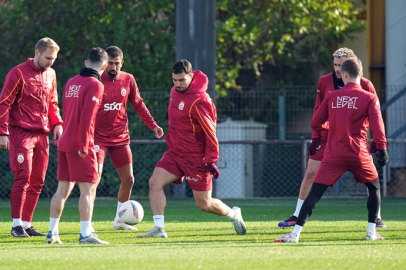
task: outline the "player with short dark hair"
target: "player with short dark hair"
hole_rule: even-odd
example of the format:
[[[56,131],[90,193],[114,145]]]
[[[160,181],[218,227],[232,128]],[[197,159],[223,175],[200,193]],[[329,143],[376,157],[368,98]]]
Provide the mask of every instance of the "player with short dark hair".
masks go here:
[[[36,44],[34,58],[28,58],[27,61],[12,68],[6,77],[0,99],[0,149],[9,149],[9,157],[11,170],[14,176],[14,180],[10,195],[12,222],[11,236],[16,237],[45,236],[45,234],[37,231],[31,224],[36,206],[45,181],[49,158],[49,138],[48,133],[53,129],[53,138],[56,144],[63,131],[63,122],[59,112],[57,91],[56,72],[51,67],[56,59],[60,48],[55,41],[50,38],[46,37],[39,40]]]
[[[96,114],[101,102],[103,91],[103,85],[100,81],[100,76],[107,65],[107,53],[101,48],[97,47],[90,50],[85,64],[85,68],[81,70],[80,74],[70,79],[65,86],[63,96],[63,113],[65,120],[65,131],[60,139],[58,149],[58,164],[57,173],[58,187],[51,201],[50,214],[50,223],[49,230],[46,241],[51,244],[62,244],[59,235],[59,230],[58,226],[64,207],[65,203],[77,181],[80,191],[79,205],[80,223],[80,229],[79,244],[108,244],[108,242],[99,239],[95,233],[91,223],[98,178],[96,153],[94,143],[94,134]]]
[[[319,168],[325,152],[329,130],[329,123],[327,122],[323,124],[322,129],[312,131],[312,140],[308,148],[310,154],[306,172],[301,184],[295,212],[287,219],[278,223],[278,227],[287,227],[294,226],[305,198],[307,197],[313,184],[314,178]],[[344,86],[344,84],[340,68],[341,64],[347,59],[357,57],[351,49],[344,47],[336,50],[333,54],[333,63],[334,71],[324,76],[320,77],[317,88],[316,100],[314,110],[315,114],[320,105],[329,92],[338,90]],[[361,77],[360,82],[361,87],[365,90],[376,95],[375,89],[372,83],[368,79]],[[380,211],[379,209],[377,221],[376,220],[377,227],[386,227],[381,218]]]
[[[370,125],[373,137],[373,143],[376,150],[377,164],[381,167],[386,165],[389,160],[386,148],[387,144],[384,125],[381,114],[379,101],[376,95],[366,92],[360,85],[362,74],[361,60],[354,58],[350,58],[341,63],[340,69],[345,86],[339,91],[330,92],[325,98],[318,109],[311,122],[312,129],[321,130],[324,123],[329,120],[329,135],[324,156],[310,192],[304,202],[292,233],[278,238],[274,242],[298,242],[301,231],[307,219],[311,215],[316,204],[321,198],[328,187],[333,186],[346,171],[352,172],[356,182],[365,184],[369,193],[367,205],[368,211],[368,223],[366,240],[384,240],[376,231],[376,220],[380,204],[380,187],[377,170],[373,162],[367,142],[367,130]]]
[[[219,147],[216,135],[216,123],[217,117],[215,105],[207,93],[208,79],[206,75],[200,71],[192,71],[192,66],[190,62],[183,59],[173,64],[172,73],[173,86],[170,93],[171,98],[169,103],[168,112],[169,129],[165,137],[169,149],[157,164],[149,181],[149,198],[154,220],[154,227],[145,234],[136,236],[138,238],[153,237],[166,238],[167,234],[164,227],[164,212],[166,205],[166,198],[163,188],[170,183],[182,183],[185,179],[192,189],[196,204],[200,210],[222,216],[227,216],[231,221],[238,235],[246,235],[246,227],[241,214],[241,209],[237,207],[230,208],[220,200],[212,197],[212,178],[217,179],[220,173],[215,164],[218,160],[219,154]]]
[[[129,200],[134,182],[132,159],[132,153],[129,145],[130,141],[130,136],[128,127],[127,104],[128,101],[132,104],[135,112],[140,116],[142,120],[155,134],[156,139],[163,137],[163,129],[157,125],[144,102],[136,82],[132,74],[121,71],[124,62],[122,50],[116,46],[111,46],[105,49],[108,55],[108,64],[106,69],[101,76],[101,80],[104,86],[104,93],[96,119],[95,141],[98,166],[99,178],[100,180],[103,169],[104,160],[108,152],[121,181],[118,193],[117,211],[113,223],[114,230],[137,230],[137,228],[126,224],[121,221],[118,214],[122,203]]]

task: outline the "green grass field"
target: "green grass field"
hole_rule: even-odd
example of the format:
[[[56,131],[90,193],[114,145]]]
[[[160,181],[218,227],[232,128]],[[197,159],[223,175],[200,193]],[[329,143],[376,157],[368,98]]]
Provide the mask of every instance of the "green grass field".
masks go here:
[[[325,198],[320,201],[304,229],[299,244],[283,243],[273,243],[274,239],[292,230],[277,228],[277,222],[287,218],[292,212],[296,203],[296,198],[235,200],[225,200],[226,204],[240,206],[248,228],[245,236],[236,235],[230,223],[226,218],[200,212],[195,206],[193,200],[185,200],[169,199],[165,217],[168,239],[136,239],[135,235],[146,232],[153,226],[148,200],[139,200],[145,209],[145,218],[138,226],[139,232],[112,231],[112,220],[115,213],[116,199],[97,198],[94,214],[94,228],[101,239],[109,241],[111,245],[78,245],[79,221],[76,197],[68,201],[60,223],[60,235],[63,245],[49,245],[45,243],[45,237],[32,237],[28,239],[17,239],[10,236],[11,223],[9,201],[0,201],[0,269],[188,269],[369,269],[406,269],[406,198],[384,198],[382,202],[382,218],[389,227],[378,229],[380,233],[387,240],[370,242],[365,241],[367,221],[366,198]],[[33,225],[40,231],[47,232],[49,224],[49,200],[40,200]]]

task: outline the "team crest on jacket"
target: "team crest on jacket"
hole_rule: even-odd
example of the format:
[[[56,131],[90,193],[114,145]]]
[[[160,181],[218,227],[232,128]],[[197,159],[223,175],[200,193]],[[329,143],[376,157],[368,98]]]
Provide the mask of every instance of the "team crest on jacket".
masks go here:
[[[95,145],[95,151],[97,154],[100,150],[100,146],[99,145]]]
[[[125,90],[127,89],[123,88],[121,90],[121,95],[124,96],[125,96],[127,91]]]
[[[182,101],[179,103],[179,107],[178,105],[179,110],[183,110],[185,105],[185,103],[186,102]]]
[[[23,163],[24,161],[24,155],[21,153],[19,153],[17,157],[17,160],[19,163]]]

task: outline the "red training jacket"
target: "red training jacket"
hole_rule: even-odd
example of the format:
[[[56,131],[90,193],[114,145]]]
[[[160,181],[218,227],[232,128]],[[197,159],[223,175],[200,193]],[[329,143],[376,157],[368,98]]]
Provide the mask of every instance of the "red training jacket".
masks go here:
[[[5,79],[4,86],[0,98],[0,135],[9,135],[8,125],[19,127],[29,131],[46,133],[50,132],[53,127],[58,124],[63,124],[58,107],[58,102],[56,78],[56,74],[53,68],[44,69],[40,69],[35,66],[33,62],[33,58],[28,58],[26,62],[20,64],[10,70]]]
[[[58,151],[78,153],[79,150],[84,153],[88,154],[89,149],[94,148],[94,138],[95,120],[98,108],[99,108],[103,92],[103,85],[96,77],[86,77],[78,75],[69,80],[64,88],[63,99],[63,113],[65,121],[64,131],[59,141]]]
[[[206,75],[200,71],[194,71],[194,77],[188,89],[182,93],[177,92],[173,86],[169,95],[171,96],[168,109],[169,127],[165,139],[169,147],[169,151],[181,156],[187,156],[202,157],[202,162],[207,163],[217,162],[219,155],[219,146],[216,134],[216,123],[217,117],[215,105],[212,100],[206,92],[208,85],[208,79]]]
[[[367,141],[367,134],[368,126],[370,126],[373,134],[373,142],[377,143],[378,150],[386,149],[386,141],[384,125],[381,114],[379,101],[376,95],[365,91],[361,86],[355,83],[349,83],[338,91],[331,91],[325,98],[319,107],[311,122],[312,128],[320,130],[325,121],[329,121],[330,136],[329,136],[323,160],[359,160],[363,161],[372,160]]]
[[[313,114],[315,114],[320,105],[329,92],[339,90],[341,89],[335,89],[334,86],[333,76],[333,72],[320,77],[318,84],[315,105]],[[312,138],[319,138],[327,142],[328,135],[329,123],[327,122],[323,124],[322,129],[318,130],[312,130]],[[364,90],[376,95],[375,89],[372,83],[368,79],[361,77],[361,86]]]
[[[128,127],[127,106],[127,101],[130,101],[134,108],[134,110],[141,118],[144,123],[152,130],[158,126],[151,115],[147,107],[144,103],[134,77],[131,74],[121,71],[119,75],[114,79],[110,78],[104,71],[101,77],[101,80],[104,86],[104,92],[101,105],[98,111],[96,120],[95,141],[97,145],[109,146],[126,145],[130,143],[130,136]]]

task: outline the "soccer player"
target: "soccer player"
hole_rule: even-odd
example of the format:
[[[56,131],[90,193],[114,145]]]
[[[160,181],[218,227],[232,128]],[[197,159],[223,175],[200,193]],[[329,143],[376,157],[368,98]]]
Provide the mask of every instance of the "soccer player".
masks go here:
[[[301,231],[307,219],[311,215],[316,204],[321,198],[328,187],[333,186],[346,171],[352,171],[356,182],[365,184],[369,193],[367,205],[368,213],[368,223],[366,240],[384,240],[376,231],[376,220],[380,204],[380,187],[377,170],[373,163],[372,157],[368,148],[367,135],[368,125],[372,129],[373,141],[371,151],[376,153],[378,166],[384,166],[390,161],[386,148],[385,130],[381,114],[379,101],[376,95],[367,92],[360,86],[362,74],[361,60],[354,58],[350,58],[341,63],[340,69],[345,86],[339,91],[330,92],[325,98],[311,121],[312,128],[316,130],[322,130],[324,122],[329,121],[329,136],[324,156],[310,192],[304,202],[292,233],[278,238],[274,242],[298,242]]]
[[[308,148],[310,156],[308,162],[308,166],[300,188],[299,195],[295,211],[287,220],[278,223],[278,227],[287,227],[294,226],[304,201],[308,195],[312,186],[316,174],[320,166],[325,151],[329,130],[329,123],[327,122],[323,124],[321,129],[312,131],[312,140]],[[352,50],[344,47],[337,50],[333,53],[333,59],[334,70],[333,72],[323,76],[319,79],[315,104],[314,113],[317,111],[320,105],[329,92],[337,90],[344,86],[340,69],[342,62],[349,58],[356,58],[356,56]],[[365,90],[376,95],[375,89],[372,83],[368,80],[362,77],[360,80],[361,87]],[[377,227],[386,227],[381,218],[380,211],[378,209],[378,217],[376,223]]]
[[[118,215],[119,209],[123,202],[128,201],[131,196],[131,192],[134,182],[132,159],[132,153],[129,145],[130,139],[128,127],[127,108],[127,101],[130,101],[133,106],[136,113],[140,116],[143,121],[155,134],[156,139],[163,137],[163,129],[157,125],[143,101],[135,79],[131,74],[121,71],[122,66],[124,62],[122,50],[116,46],[111,46],[106,49],[108,56],[108,64],[106,69],[101,76],[101,80],[104,86],[104,93],[96,119],[95,140],[98,165],[99,179],[102,173],[104,160],[108,152],[115,168],[119,176],[121,183],[118,193],[118,199],[116,215],[114,219],[113,226],[114,230],[137,230],[137,228],[126,224],[121,221]]]
[[[64,208],[65,203],[77,181],[80,191],[79,205],[80,223],[80,231],[79,244],[108,244],[108,242],[100,240],[94,232],[91,222],[98,178],[96,154],[94,144],[94,134],[96,114],[101,102],[104,87],[100,80],[100,76],[107,65],[108,55],[102,48],[92,48],[88,54],[87,60],[85,60],[85,68],[81,70],[80,74],[70,79],[65,86],[63,96],[63,113],[65,120],[65,131],[59,140],[58,153],[58,164],[57,173],[58,185],[57,190],[51,201],[50,214],[50,223],[49,230],[46,241],[49,243],[62,244],[59,235],[58,224]]]
[[[59,112],[57,92],[56,73],[51,67],[56,59],[60,48],[55,41],[50,38],[46,37],[39,40],[36,44],[34,58],[28,58],[26,62],[21,63],[10,70],[5,79],[4,86],[0,98],[0,149],[9,149],[9,158],[11,170],[14,176],[14,180],[10,195],[12,222],[11,236],[15,237],[24,238],[32,236],[44,236],[46,235],[36,230],[31,224],[37,203],[44,184],[49,157],[49,138],[48,134],[53,128],[53,138],[56,144],[63,131],[63,122]]]
[[[149,198],[154,220],[154,227],[145,234],[136,236],[138,238],[153,237],[168,238],[164,226],[164,212],[166,205],[166,198],[163,188],[170,183],[182,183],[185,179],[192,189],[197,207],[202,211],[229,217],[238,235],[246,235],[246,227],[241,214],[241,209],[237,207],[230,208],[220,200],[212,197],[212,178],[217,179],[220,174],[215,162],[218,162],[219,147],[216,135],[216,109],[214,103],[207,93],[208,79],[206,75],[200,71],[192,71],[192,66],[190,62],[183,59],[174,64],[172,70],[172,78],[174,85],[171,90],[168,111],[169,128],[165,139],[169,148],[157,164],[149,181]]]

